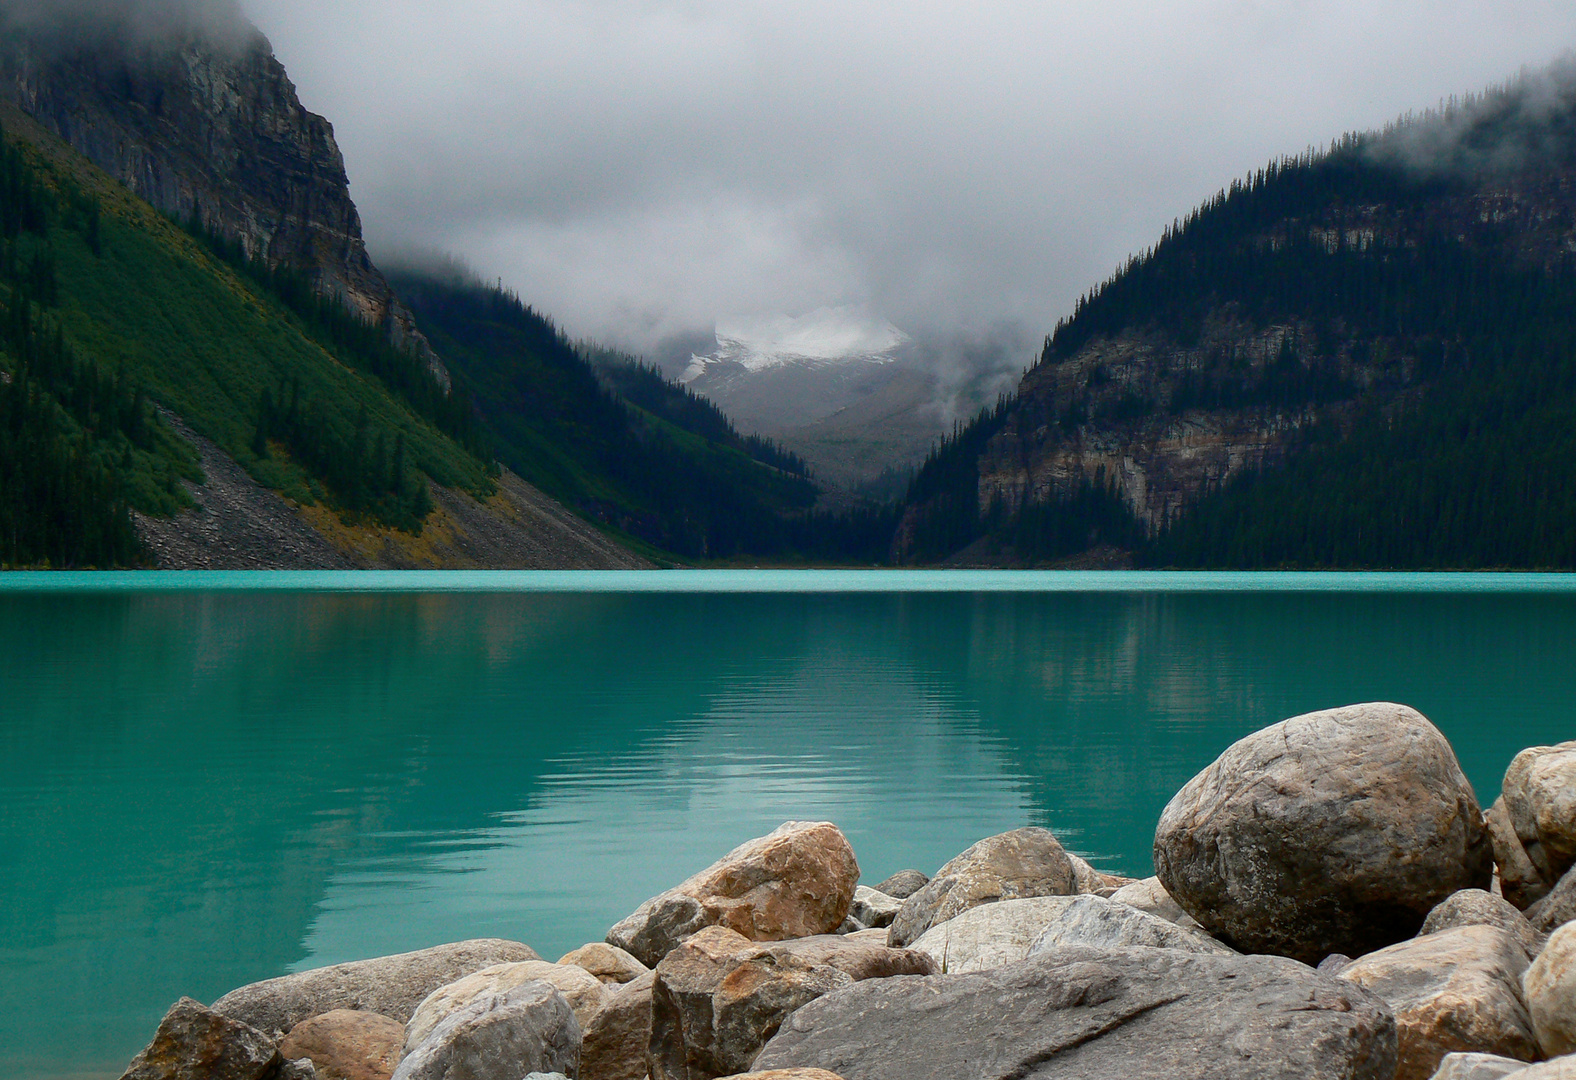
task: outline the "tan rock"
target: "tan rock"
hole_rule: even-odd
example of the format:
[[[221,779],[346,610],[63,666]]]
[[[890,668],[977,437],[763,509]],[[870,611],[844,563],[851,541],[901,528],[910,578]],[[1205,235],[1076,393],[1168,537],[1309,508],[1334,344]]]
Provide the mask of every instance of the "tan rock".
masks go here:
[[[217,1013],[188,998],[180,998],[165,1014],[150,1044],[134,1058],[120,1080],[263,1080],[272,1076],[282,1063],[273,1040],[256,1028]]]
[[[885,946],[888,939],[888,928],[869,928],[864,930],[856,931],[841,936],[845,940],[850,942],[875,944]]]
[[[1470,889],[1459,891],[1439,904],[1429,915],[1420,931],[1420,936],[1468,925],[1491,925],[1506,930],[1520,942],[1530,962],[1544,947],[1546,939],[1521,912],[1517,911],[1508,901],[1482,890]]]
[[[649,972],[618,988],[605,999],[603,1007],[592,1018],[584,1033],[579,1080],[643,1080],[648,1074],[647,1057],[652,1025],[652,995],[655,973]]]
[[[1397,1080],[1427,1080],[1450,1051],[1491,1053],[1530,1061],[1540,1056],[1520,986],[1527,962],[1521,944],[1507,931],[1491,926],[1465,926],[1405,941],[1365,956],[1343,969],[1337,977],[1371,991],[1390,1005],[1395,1014],[1398,1038]]]
[[[1109,897],[1121,888],[1134,883],[1135,879],[1099,871],[1079,856],[1068,852],[1067,856],[1074,869],[1075,887],[1077,893]]]
[[[1368,703],[1293,717],[1241,739],[1183,787],[1168,804],[1157,827],[1153,851],[1158,878],[1175,901],[1217,939],[1243,952],[1280,954],[1314,965],[1333,952],[1358,957],[1416,934],[1430,910],[1460,888],[1488,888],[1492,875],[1492,848],[1475,795],[1445,737],[1417,711],[1394,703]]]
[[[1527,1062],[1490,1054],[1452,1052],[1443,1058],[1439,1067],[1429,1080],[1498,1080],[1529,1068]]]
[[[1002,901],[972,908],[949,920],[932,927],[913,944],[912,948],[929,954],[942,972],[952,974],[985,971],[1024,959],[1032,943],[1047,926],[1058,918],[1076,898],[1072,896],[1046,896]]]
[[[839,952],[833,947],[805,950],[792,947],[798,943],[758,944],[724,927],[707,927],[670,952],[656,968],[652,1002],[652,1026],[648,1057],[651,1080],[704,1080],[745,1071],[788,1015],[813,999],[857,982],[853,975],[830,964],[817,962],[817,954]]]
[[[606,992],[602,983],[586,969],[575,965],[563,965],[537,960],[502,964],[486,968],[439,988],[421,1002],[405,1027],[404,1054],[410,1054],[447,1018],[484,994],[499,994],[533,981],[540,981],[555,989],[565,998],[582,1030],[601,1006]]]
[[[405,1035],[405,1025],[389,1017],[361,1011],[340,1009],[305,1020],[290,1031],[280,1046],[281,1055],[287,1059],[310,1058],[319,1080],[389,1080],[400,1061]]]
[[[1576,1052],[1576,921],[1564,925],[1554,932],[1542,952],[1527,970],[1523,980],[1524,992],[1539,1045],[1548,1056],[1567,1055]]]
[[[337,1009],[360,1009],[407,1022],[418,1004],[436,989],[472,972],[498,963],[542,959],[527,945],[500,939],[475,939],[412,952],[329,966],[274,978],[234,989],[213,1003],[213,1010],[269,1033],[283,1034],[305,1019]]]
[[[852,849],[838,827],[826,822],[787,822],[765,837],[749,841],[673,889],[649,900],[610,930],[607,942],[624,949],[649,966],[654,965],[680,942],[706,926],[724,926],[754,941],[772,941],[834,932],[848,915],[860,872]]]
[[[1576,1080],[1576,1055],[1567,1055],[1534,1065],[1509,1075],[1516,1080]]]
[[[1502,788],[1505,809],[1527,855],[1546,883],[1552,885],[1576,863],[1576,740],[1551,746],[1531,747],[1518,753],[1507,770]]]
[[[839,1075],[821,1069],[811,1068],[792,1068],[790,1069],[776,1069],[759,1072],[737,1074],[722,1080],[844,1080]]]
[[[1077,871],[1063,847],[1049,830],[1031,827],[1018,829],[981,840],[944,865],[930,882],[906,900],[890,927],[889,942],[895,946],[906,946],[918,940],[925,932],[973,907],[1002,901],[1035,897],[1073,895],[1078,891]]]
[[[631,982],[647,973],[650,969],[625,950],[603,942],[596,942],[587,944],[566,954],[556,962],[561,965],[570,964],[584,968],[606,985],[622,985]]]
[[[1133,882],[1112,893],[1110,898],[1166,920],[1189,930],[1202,931],[1200,924],[1183,910],[1165,890],[1158,877],[1151,877]]]
[[[1501,795],[1485,813],[1485,825],[1491,837],[1500,891],[1504,898],[1514,906],[1523,911],[1548,893],[1550,886],[1530,860],[1516,832]]]
[[[1567,871],[1547,894],[1526,909],[1525,914],[1532,926],[1539,931],[1551,932],[1567,922],[1576,920],[1576,868]]]

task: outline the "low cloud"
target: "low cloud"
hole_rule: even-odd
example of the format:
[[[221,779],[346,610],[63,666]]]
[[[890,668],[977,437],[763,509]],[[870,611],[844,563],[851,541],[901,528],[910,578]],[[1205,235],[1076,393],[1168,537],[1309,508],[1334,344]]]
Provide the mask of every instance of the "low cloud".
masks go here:
[[[253,31],[236,0],[0,0],[0,26],[69,42],[109,40],[125,44],[143,43],[195,32],[217,41],[245,40]]]
[[[1020,369],[1079,295],[1220,186],[1269,160],[1503,79],[1576,43],[1576,9],[1566,0],[1447,0],[1420,6],[1412,0],[1081,0],[965,6],[922,0],[452,0],[242,0],[298,83],[305,104],[333,120],[374,253],[442,249],[462,255],[487,279],[500,278],[572,333],[651,353],[709,337],[717,318],[733,314],[800,316],[819,308],[858,305],[968,367],[972,340],[1015,352],[1000,369]]]

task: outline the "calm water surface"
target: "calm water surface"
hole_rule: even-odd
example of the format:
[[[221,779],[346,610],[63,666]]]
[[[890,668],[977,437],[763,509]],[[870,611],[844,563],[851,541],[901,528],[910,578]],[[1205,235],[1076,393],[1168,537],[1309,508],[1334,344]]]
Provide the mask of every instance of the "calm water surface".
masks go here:
[[[659,572],[644,574],[0,575],[0,1077],[116,1077],[178,995],[209,1001],[233,986],[293,970],[475,936],[514,937],[553,960],[735,844],[791,818],[836,820],[850,837],[869,883],[907,865],[929,871],[979,837],[1024,824],[1046,825],[1103,869],[1147,876],[1154,820],[1175,789],[1240,735],[1299,711],[1381,698],[1414,704],[1446,731],[1485,802],[1517,749],[1576,735],[1576,580],[1537,576],[1024,574]]]

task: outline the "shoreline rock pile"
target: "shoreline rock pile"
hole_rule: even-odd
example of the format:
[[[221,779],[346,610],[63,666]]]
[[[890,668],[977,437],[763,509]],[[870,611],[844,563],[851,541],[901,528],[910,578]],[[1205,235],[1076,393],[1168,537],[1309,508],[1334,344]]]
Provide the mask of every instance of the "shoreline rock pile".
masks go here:
[[[1412,708],[1376,702],[1293,717],[1241,739],[1180,790],[1161,815],[1154,842],[1155,877],[1136,881],[1098,872],[1041,828],[1025,828],[982,839],[929,876],[908,869],[866,888],[849,841],[829,822],[787,822],[642,905],[606,935],[549,963],[523,943],[481,939],[286,976],[233,990],[209,1006],[179,1000],[122,1080],[1002,1080],[1033,1077],[1363,1080],[1576,1080],[1576,741],[1522,751],[1509,768],[1501,794],[1485,815],[1443,735]]]

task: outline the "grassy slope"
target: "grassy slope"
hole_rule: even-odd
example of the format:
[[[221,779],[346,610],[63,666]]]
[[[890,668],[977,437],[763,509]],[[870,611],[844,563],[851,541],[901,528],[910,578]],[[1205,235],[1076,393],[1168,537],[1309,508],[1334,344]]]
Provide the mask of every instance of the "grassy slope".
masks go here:
[[[287,379],[299,379],[303,398],[322,402],[329,422],[347,439],[363,407],[373,427],[405,434],[413,463],[442,485],[480,492],[490,489],[483,465],[404,407],[377,380],[348,368],[304,333],[299,320],[283,306],[227,268],[185,232],[14,111],[2,113],[8,135],[31,142],[34,157],[57,183],[68,177],[97,196],[103,206],[101,255],[95,255],[77,232],[56,228],[51,235],[61,293],[60,316],[69,344],[108,369],[123,367],[151,396],[230,454],[261,482],[305,503],[321,496],[321,490],[303,471],[276,455],[259,460],[250,450],[260,394]]]

